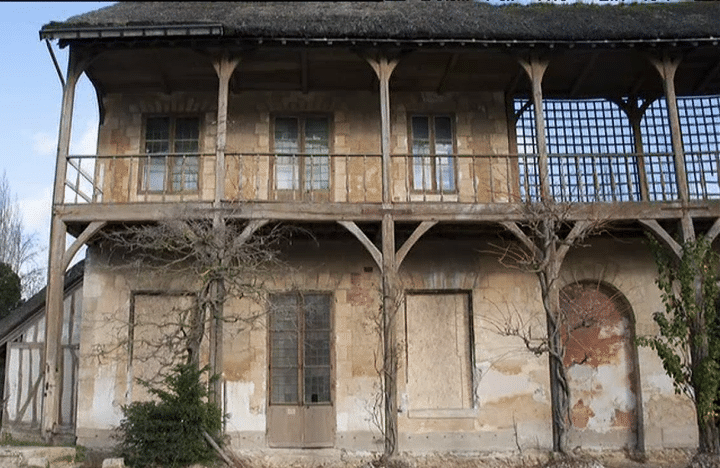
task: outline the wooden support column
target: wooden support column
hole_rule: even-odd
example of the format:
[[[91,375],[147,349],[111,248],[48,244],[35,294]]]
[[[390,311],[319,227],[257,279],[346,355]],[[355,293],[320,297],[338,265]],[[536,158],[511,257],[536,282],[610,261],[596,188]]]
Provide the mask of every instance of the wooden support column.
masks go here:
[[[71,135],[72,119],[76,85],[88,62],[87,57],[75,48],[71,46],[69,56],[67,77],[63,90],[62,104],[56,161],[56,168],[54,184],[47,285],[46,294],[46,320],[44,362],[44,392],[41,434],[45,442],[52,442],[59,420],[61,371],[63,358],[61,344],[63,317],[63,288],[65,268],[64,260],[67,229],[65,223],[56,213],[56,208],[64,203],[65,184]]]
[[[634,151],[637,155],[637,163],[639,180],[640,198],[641,201],[649,201],[649,191],[644,156],[644,148],[642,140],[641,122],[645,112],[650,105],[655,100],[651,99],[647,99],[639,106],[637,97],[631,97],[626,100],[619,99],[614,101],[627,115],[633,134],[633,139]]]
[[[398,361],[397,351],[396,324],[397,311],[399,307],[400,295],[397,285],[397,275],[395,261],[395,247],[394,220],[391,214],[384,214],[382,221],[382,251],[383,257],[382,280],[383,306],[383,374],[385,395],[384,402],[384,424],[385,428],[384,453],[389,458],[397,453],[398,446],[397,387]]]
[[[233,58],[226,54],[212,62],[219,79],[216,139],[215,195],[214,204],[215,208],[219,208],[222,201],[225,197],[225,158],[227,135],[227,121],[229,94],[229,81],[240,60],[239,58]]]
[[[375,72],[379,80],[381,117],[381,141],[382,163],[382,200],[385,207],[391,203],[391,197],[390,186],[391,182],[390,175],[391,170],[390,137],[391,130],[390,113],[389,82],[391,75],[398,63],[397,59],[391,60],[384,56],[380,56],[376,58],[371,58],[365,57]]]
[[[660,59],[650,59],[661,76],[663,83],[665,94],[671,133],[671,138],[675,164],[676,180],[679,196],[684,207],[689,201],[689,191],[688,187],[684,154],[674,81],[675,74],[680,63],[680,58],[671,58],[666,54]],[[683,216],[681,221],[683,237],[683,241],[691,241],[695,239],[695,234],[692,220],[687,210],[684,210]]]
[[[356,223],[351,221],[337,221],[360,241],[378,265],[382,273],[383,313],[382,333],[383,353],[382,379],[383,383],[384,457],[391,457],[397,453],[398,437],[397,415],[398,411],[397,396],[397,378],[398,364],[396,331],[397,324],[396,320],[398,311],[402,304],[403,293],[398,274],[400,265],[410,250],[427,231],[438,223],[434,221],[424,221],[419,224],[411,235],[396,252],[395,247],[395,229],[393,216],[387,213],[383,216],[381,229],[382,233],[382,250],[378,249]]]
[[[215,234],[221,241],[220,245],[224,246],[231,239],[226,239],[226,219],[221,216],[220,209],[225,198],[226,165],[225,160],[227,133],[227,123],[229,92],[229,83],[233,73],[241,59],[224,54],[212,62],[218,76],[218,98],[216,142],[215,179],[214,213],[213,220]],[[212,285],[213,304],[210,319],[211,326],[210,333],[210,362],[213,373],[220,376],[212,382],[212,387],[209,397],[222,406],[224,356],[223,349],[225,284],[223,279],[216,279]],[[250,223],[243,232],[245,241],[260,227],[266,222],[255,222]],[[220,262],[225,265],[228,260],[224,249],[220,254]]]
[[[532,99],[534,107],[538,158],[538,172],[540,179],[540,187],[541,199],[544,201],[551,201],[548,158],[543,109],[542,80],[545,72],[549,63],[548,59],[540,59],[536,55],[532,55],[529,60],[520,59],[519,61],[532,83]]]

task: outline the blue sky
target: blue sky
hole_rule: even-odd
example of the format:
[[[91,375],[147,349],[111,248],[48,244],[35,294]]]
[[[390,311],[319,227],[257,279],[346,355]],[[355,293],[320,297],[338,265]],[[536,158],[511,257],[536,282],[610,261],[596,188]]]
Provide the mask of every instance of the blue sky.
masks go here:
[[[43,25],[54,20],[64,20],[71,16],[93,10],[112,3],[110,2],[0,2],[0,29],[3,37],[0,61],[2,68],[0,75],[0,123],[3,130],[0,134],[0,173],[5,172],[12,190],[18,199],[27,231],[36,233],[38,244],[44,248],[48,244],[49,233],[50,207],[62,90],[61,85],[45,43],[39,40],[38,32]],[[77,92],[71,153],[94,153],[97,129],[97,107],[93,90],[84,76]],[[56,42],[53,47],[64,74],[67,62],[67,50],[58,48]]]

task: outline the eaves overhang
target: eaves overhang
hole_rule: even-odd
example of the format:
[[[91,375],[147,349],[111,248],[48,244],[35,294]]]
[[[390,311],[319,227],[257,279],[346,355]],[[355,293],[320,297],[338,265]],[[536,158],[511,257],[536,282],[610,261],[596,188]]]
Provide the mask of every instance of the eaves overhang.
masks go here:
[[[182,24],[178,25],[129,26],[99,27],[55,28],[43,28],[39,33],[41,41],[47,39],[52,40],[57,39],[61,41],[104,39],[130,39],[145,38],[201,36],[222,36],[224,32],[222,24]]]
[[[247,36],[227,34],[222,24],[185,24],[175,25],[57,28],[46,28],[40,31],[40,39],[59,40],[61,47],[76,41],[85,42],[99,40],[108,40],[117,44],[125,40],[134,41],[145,39],[166,39],[174,41],[186,39],[205,39],[226,44],[246,45],[301,46],[333,46],[386,48],[390,47],[433,48],[529,48],[550,49],[595,48],[672,47],[696,47],[702,45],[717,46],[720,41],[720,36],[680,38],[644,38],[572,40],[564,39],[519,39],[465,38],[407,38],[347,37]]]

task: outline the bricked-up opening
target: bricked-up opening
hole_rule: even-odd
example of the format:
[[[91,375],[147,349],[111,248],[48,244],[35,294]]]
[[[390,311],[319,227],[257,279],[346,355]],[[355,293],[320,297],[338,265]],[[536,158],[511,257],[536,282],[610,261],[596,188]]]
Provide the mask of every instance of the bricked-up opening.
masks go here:
[[[406,309],[405,313],[408,408],[412,417],[413,411],[469,409],[473,407],[472,360],[472,320],[470,310],[469,294],[464,292],[451,293],[409,293],[406,297]]]
[[[195,293],[186,292],[134,291],[131,296],[128,336],[129,373],[133,379],[129,381],[131,401],[146,401],[152,397],[145,387],[136,383],[139,379],[156,385],[161,383],[163,377],[167,375],[172,367],[183,362],[187,358],[186,337],[190,324],[190,317],[197,304]],[[207,358],[201,357],[201,361],[207,362]]]
[[[602,283],[589,281],[573,283],[563,288],[561,294],[561,308],[563,313],[565,350],[564,363],[567,369],[571,395],[571,416],[573,427],[578,430],[606,434],[612,432],[621,439],[626,447],[633,448],[637,444],[638,424],[638,390],[636,370],[636,353],[634,345],[634,324],[632,312],[628,302],[620,292]]]

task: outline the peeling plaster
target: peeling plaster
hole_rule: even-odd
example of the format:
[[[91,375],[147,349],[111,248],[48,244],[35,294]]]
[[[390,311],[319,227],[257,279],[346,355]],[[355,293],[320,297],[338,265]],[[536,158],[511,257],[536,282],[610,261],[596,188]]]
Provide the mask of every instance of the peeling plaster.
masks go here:
[[[265,431],[266,422],[266,418],[264,414],[251,407],[250,400],[255,390],[255,386],[253,382],[235,382],[229,381],[225,383],[225,390],[226,406],[225,410],[228,415],[227,426],[229,432],[240,431]]]

